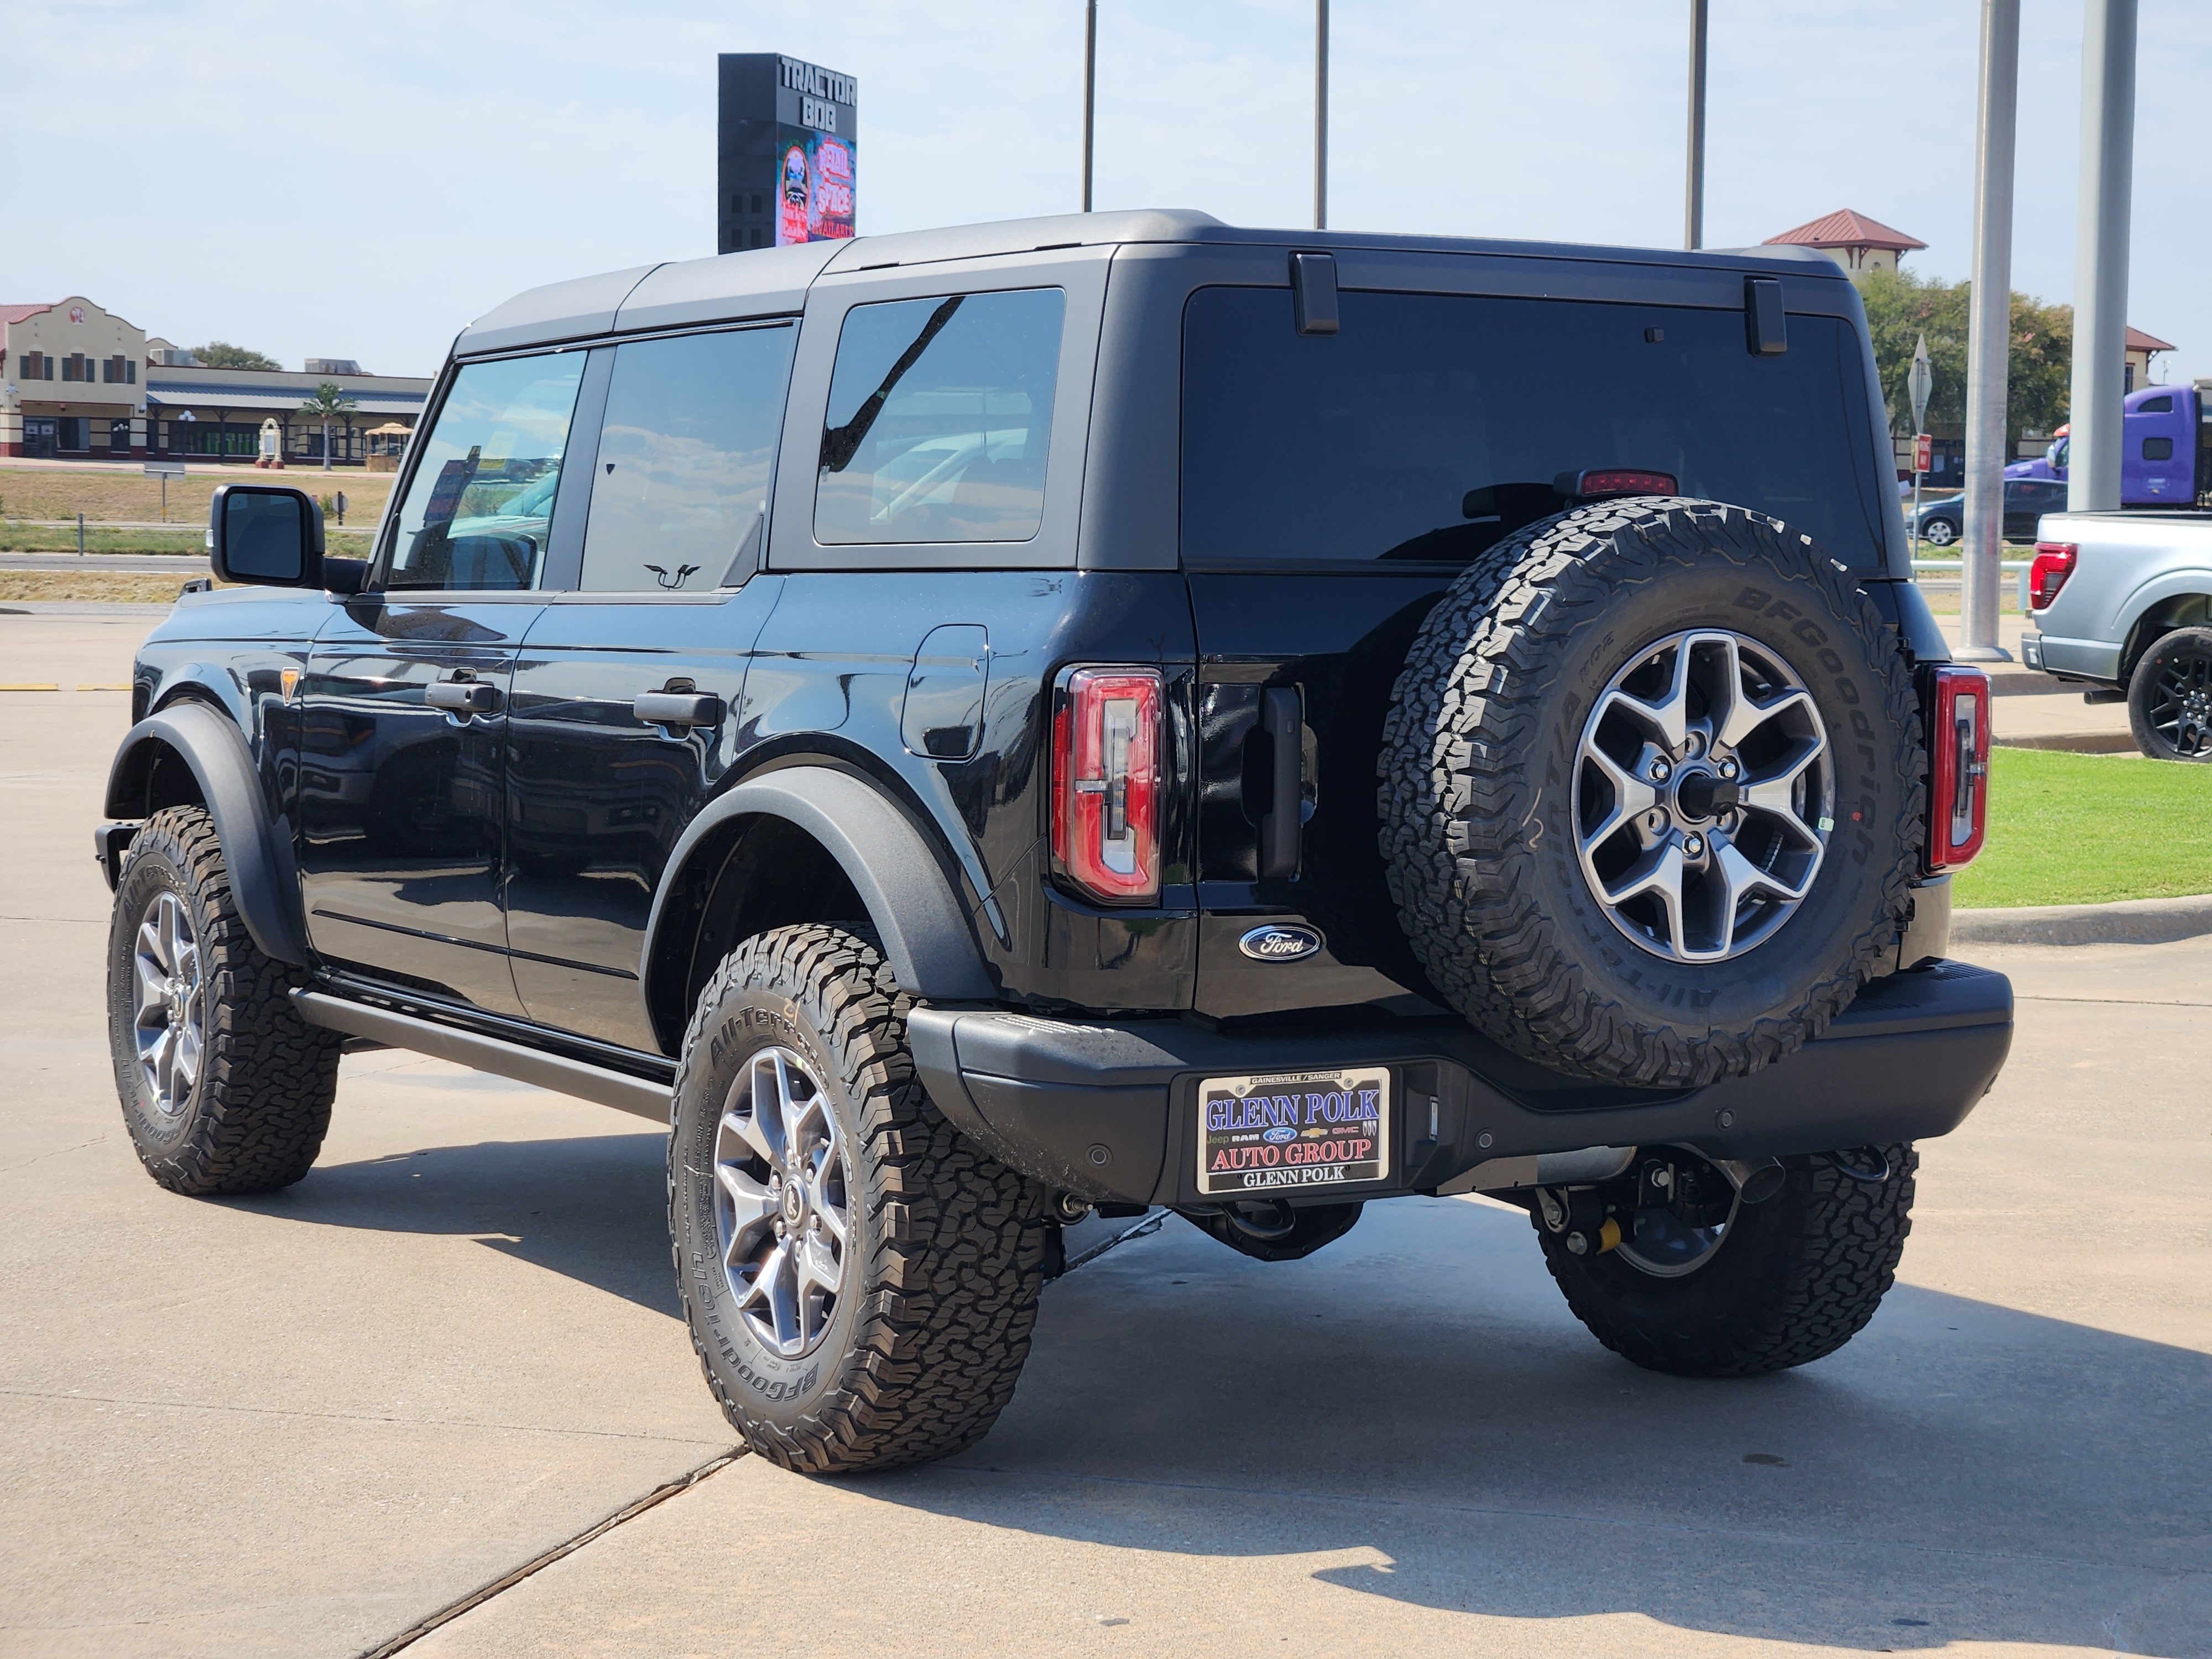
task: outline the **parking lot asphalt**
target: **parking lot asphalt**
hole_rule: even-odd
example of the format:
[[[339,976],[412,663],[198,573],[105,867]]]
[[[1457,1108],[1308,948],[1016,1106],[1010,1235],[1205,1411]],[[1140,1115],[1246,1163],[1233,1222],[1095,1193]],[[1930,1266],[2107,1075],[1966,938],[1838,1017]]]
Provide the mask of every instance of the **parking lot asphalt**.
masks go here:
[[[2212,940],[2146,947],[1985,950],[2023,995],[2012,1064],[1959,1133],[1923,1146],[1919,1200],[1898,1285],[1868,1331],[1830,1360],[1757,1382],[1695,1383],[1642,1373],[1598,1348],[1551,1288],[1524,1216],[1485,1201],[1414,1200],[1373,1206],[1347,1239],[1301,1264],[1251,1263],[1170,1218],[1049,1287],[1029,1372],[997,1431],[961,1458],[891,1476],[817,1483],[743,1457],[421,1638],[409,1655],[1500,1653],[2212,1652]],[[10,1655],[355,1655],[378,1647],[730,1449],[674,1310],[662,1215],[661,1138],[630,1117],[395,1053],[349,1056],[324,1159],[299,1186],[268,1198],[208,1202],[165,1194],[140,1173],[114,1107],[101,1011],[106,894],[88,852],[123,695],[68,691],[0,700],[0,1651]],[[0,681],[119,684],[145,617],[0,616]]]

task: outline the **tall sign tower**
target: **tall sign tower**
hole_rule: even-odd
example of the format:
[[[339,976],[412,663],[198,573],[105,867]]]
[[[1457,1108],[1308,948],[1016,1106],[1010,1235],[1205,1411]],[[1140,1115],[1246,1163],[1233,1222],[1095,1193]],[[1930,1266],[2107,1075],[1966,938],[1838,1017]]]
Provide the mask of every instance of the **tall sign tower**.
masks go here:
[[[854,233],[855,78],[776,53],[719,54],[719,155],[716,249],[721,253],[813,240],[851,238]]]

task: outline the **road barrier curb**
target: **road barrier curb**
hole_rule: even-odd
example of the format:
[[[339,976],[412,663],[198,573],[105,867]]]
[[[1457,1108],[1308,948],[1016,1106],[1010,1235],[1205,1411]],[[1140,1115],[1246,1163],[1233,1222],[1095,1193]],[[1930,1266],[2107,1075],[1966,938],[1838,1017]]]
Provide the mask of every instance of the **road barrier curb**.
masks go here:
[[[1954,910],[1949,937],[1953,945],[2016,944],[2068,946],[2105,944],[2157,944],[2212,934],[2212,894],[2179,897],[2125,901],[2105,904]]]

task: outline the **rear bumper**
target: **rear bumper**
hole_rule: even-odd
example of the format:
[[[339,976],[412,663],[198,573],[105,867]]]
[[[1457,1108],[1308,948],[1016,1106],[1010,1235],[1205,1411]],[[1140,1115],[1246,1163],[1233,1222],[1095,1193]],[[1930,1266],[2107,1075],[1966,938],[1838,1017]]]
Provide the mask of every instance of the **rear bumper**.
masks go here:
[[[2002,974],[1946,960],[1872,982],[1820,1039],[1754,1075],[1686,1091],[1658,1091],[1571,1085],[1490,1043],[1455,1020],[1224,1031],[1180,1020],[1083,1023],[994,1012],[920,1008],[908,1017],[911,1052],[931,1097],[958,1127],[1032,1177],[1094,1201],[1204,1205],[1196,1185],[1197,1089],[1202,1077],[1363,1064],[1390,1066],[1399,1168],[1393,1180],[1315,1194],[1318,1202],[1437,1190],[1482,1164],[1607,1146],[1682,1144],[1716,1158],[1768,1157],[1934,1138],[1954,1129],[1986,1091],[2007,1057],[2012,1030],[2012,988]]]
[[[2026,666],[2051,673],[2118,684],[2122,648],[2120,642],[2068,637],[2044,632],[2032,632],[2022,635],[2022,660]]]

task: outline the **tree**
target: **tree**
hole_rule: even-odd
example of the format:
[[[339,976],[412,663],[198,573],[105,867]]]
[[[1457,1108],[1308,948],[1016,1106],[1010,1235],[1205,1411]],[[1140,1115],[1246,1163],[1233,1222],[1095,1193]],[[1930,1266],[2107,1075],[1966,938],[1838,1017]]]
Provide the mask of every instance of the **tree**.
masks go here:
[[[357,408],[357,401],[334,382],[325,381],[318,386],[313,397],[302,402],[301,411],[304,417],[320,418],[322,431],[322,467],[326,472],[331,470],[330,428],[332,419],[345,419]]]
[[[220,341],[214,341],[191,349],[196,366],[214,368],[265,371],[281,371],[281,364],[261,353]]]
[[[1877,271],[1865,277],[1860,286],[1892,430],[1907,431],[1911,421],[1908,378],[1917,337],[1925,332],[1934,380],[1927,413],[1930,424],[1964,425],[1971,284],[1920,278],[1905,271]],[[2027,429],[2049,432],[2068,420],[2073,320],[2070,307],[2051,305],[2016,292],[2011,295],[2007,409],[2008,438],[2015,441]]]

